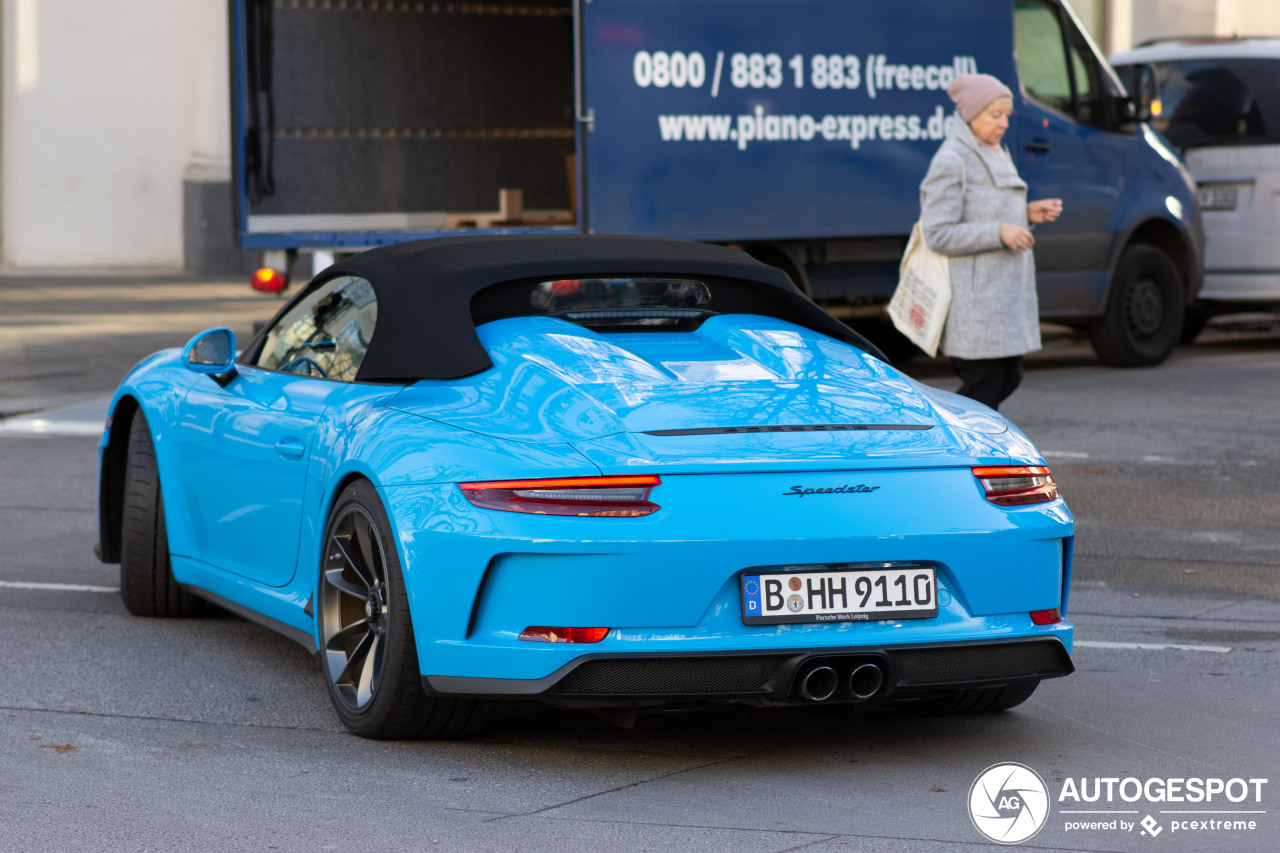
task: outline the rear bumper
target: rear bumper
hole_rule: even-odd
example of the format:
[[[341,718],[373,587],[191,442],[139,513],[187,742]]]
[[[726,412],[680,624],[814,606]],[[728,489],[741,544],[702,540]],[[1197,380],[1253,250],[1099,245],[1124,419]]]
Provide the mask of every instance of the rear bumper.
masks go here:
[[[828,655],[987,642],[1014,642],[1053,636],[1069,651],[1070,625],[1034,626],[1030,612],[1066,607],[1073,525],[1062,501],[1009,509],[986,502],[968,467],[805,474],[663,475],[661,510],[648,517],[618,520],[543,516],[477,510],[455,488],[417,487],[387,490],[389,508],[396,519],[421,671],[430,689],[449,694],[540,695],[589,659]],[[938,615],[930,618],[802,624],[745,624],[741,573],[762,567],[889,566],[931,564],[937,570]],[[526,642],[518,638],[528,626],[597,626],[611,629],[600,644]],[[816,489],[866,483],[876,491],[796,498],[789,494],[795,484]],[[766,697],[782,692],[756,684],[739,691]]]
[[[1280,270],[1252,270],[1243,269],[1215,269],[1206,271],[1204,288],[1198,293],[1201,301],[1219,301],[1231,303],[1243,303],[1247,306],[1280,302]],[[1230,306],[1239,309],[1243,306],[1238,305]]]
[[[780,702],[800,701],[796,686],[799,676],[817,666],[831,666],[844,684],[853,668],[869,662],[879,666],[885,677],[874,699],[960,688],[983,687],[1065,676],[1075,670],[1063,643],[1051,638],[962,643],[738,652],[713,654],[613,655],[585,655],[544,678],[531,680],[423,675],[424,689],[434,696],[539,699],[586,705],[594,703],[765,700]],[[854,698],[837,693],[833,698]]]

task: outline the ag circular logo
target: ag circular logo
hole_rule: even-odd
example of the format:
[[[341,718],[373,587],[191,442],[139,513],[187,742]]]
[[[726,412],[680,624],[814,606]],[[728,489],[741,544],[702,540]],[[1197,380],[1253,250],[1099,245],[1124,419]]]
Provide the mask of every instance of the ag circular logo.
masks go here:
[[[1049,811],[1049,798],[1047,788],[1041,777],[1033,769],[1017,763],[1003,763],[991,766],[978,776],[971,787],[968,804],[971,820],[980,833],[992,841],[1003,844],[1017,844],[1034,836],[1046,823]]]

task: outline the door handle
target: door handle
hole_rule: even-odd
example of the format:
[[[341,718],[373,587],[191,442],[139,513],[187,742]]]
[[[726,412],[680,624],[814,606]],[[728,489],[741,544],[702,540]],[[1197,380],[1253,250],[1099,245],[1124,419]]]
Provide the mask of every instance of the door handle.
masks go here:
[[[290,458],[301,458],[305,452],[305,446],[301,440],[295,437],[287,437],[278,441],[275,446],[278,453],[283,456]]]
[[[1048,141],[1042,140],[1035,140],[1025,144],[1025,149],[1029,152],[1042,154],[1050,152],[1050,145]]]

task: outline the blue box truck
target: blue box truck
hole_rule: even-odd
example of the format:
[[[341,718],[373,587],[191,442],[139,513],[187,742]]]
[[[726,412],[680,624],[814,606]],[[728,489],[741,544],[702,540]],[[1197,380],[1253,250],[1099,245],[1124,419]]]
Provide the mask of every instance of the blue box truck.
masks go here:
[[[1063,0],[522,0],[516,3],[462,3],[409,0],[230,0],[235,213],[239,243],[287,275],[294,253],[311,254],[317,268],[339,254],[391,242],[456,233],[563,232],[648,234],[735,245],[787,271],[804,291],[838,317],[891,344],[882,311],[896,283],[899,259],[919,210],[918,188],[952,107],[945,88],[958,72],[990,72],[1016,90],[1015,116],[1005,141],[1034,197],[1062,197],[1066,207],[1059,222],[1037,227],[1036,261],[1042,317],[1086,331],[1104,362],[1131,366],[1161,363],[1177,343],[1185,309],[1201,285],[1203,240],[1193,183],[1176,154],[1144,120],[1142,98],[1131,98]]]

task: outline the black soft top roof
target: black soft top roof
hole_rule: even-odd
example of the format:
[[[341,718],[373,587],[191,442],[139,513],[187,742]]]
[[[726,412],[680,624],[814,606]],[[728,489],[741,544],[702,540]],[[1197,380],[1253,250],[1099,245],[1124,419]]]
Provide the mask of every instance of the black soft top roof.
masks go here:
[[[713,288],[711,308],[722,313],[757,313],[784,319],[847,342],[883,359],[879,350],[802,295],[783,271],[755,260],[740,250],[682,240],[629,236],[581,235],[515,235],[438,238],[400,243],[359,253],[325,270],[303,293],[336,276],[357,276],[369,280],[379,301],[377,327],[358,373],[356,381],[408,381],[427,378],[448,379],[470,376],[493,366],[477,335],[471,309],[473,296],[491,286],[523,280],[662,275],[719,279]]]

